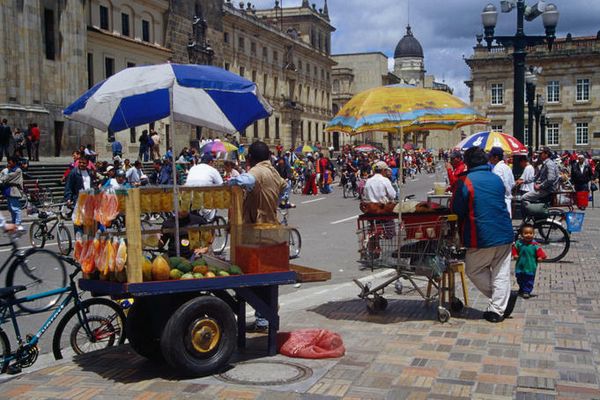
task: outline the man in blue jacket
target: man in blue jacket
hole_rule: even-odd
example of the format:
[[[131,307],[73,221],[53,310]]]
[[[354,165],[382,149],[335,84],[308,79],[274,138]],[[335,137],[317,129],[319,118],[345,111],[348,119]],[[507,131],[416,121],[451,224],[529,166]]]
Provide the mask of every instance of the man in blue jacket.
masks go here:
[[[501,178],[492,173],[485,152],[476,146],[466,151],[464,157],[468,170],[459,177],[452,199],[452,211],[458,215],[460,224],[463,246],[467,248],[465,263],[467,275],[476,287],[490,300],[483,316],[488,322],[500,322],[511,315],[518,294],[511,292],[511,280],[510,275],[511,251],[514,235],[511,221],[505,200],[505,188]]]

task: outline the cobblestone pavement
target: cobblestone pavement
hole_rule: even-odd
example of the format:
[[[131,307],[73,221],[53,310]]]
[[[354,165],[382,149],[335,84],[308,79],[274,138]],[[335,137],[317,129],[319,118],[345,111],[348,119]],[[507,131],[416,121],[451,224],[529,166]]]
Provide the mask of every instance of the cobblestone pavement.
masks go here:
[[[1,384],[0,398],[16,399],[70,398],[77,399],[154,399],[177,398],[212,399],[485,399],[600,399],[600,299],[599,256],[600,210],[587,210],[584,233],[574,234],[571,249],[564,262],[541,265],[533,298],[518,301],[512,317],[499,324],[492,324],[480,319],[485,301],[473,287],[469,287],[472,304],[445,324],[438,323],[435,305],[426,305],[419,297],[388,294],[389,305],[385,313],[368,315],[364,302],[352,296],[340,301],[327,302],[305,310],[290,312],[282,308],[282,330],[312,327],[327,328],[342,334],[347,351],[343,358],[332,360],[310,360],[292,359],[281,356],[265,357],[255,349],[264,344],[262,336],[251,339],[250,350],[237,355],[228,374],[249,365],[267,374],[275,368],[299,367],[302,372],[297,382],[274,385],[236,385],[219,376],[191,379],[181,377],[167,367],[153,364],[132,352],[128,346],[88,355],[31,373],[25,373]]]

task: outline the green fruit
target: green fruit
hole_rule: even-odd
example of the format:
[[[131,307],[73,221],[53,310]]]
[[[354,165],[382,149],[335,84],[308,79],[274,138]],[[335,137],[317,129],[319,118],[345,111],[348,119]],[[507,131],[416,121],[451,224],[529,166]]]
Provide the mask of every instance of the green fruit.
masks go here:
[[[169,264],[171,269],[177,268],[180,263],[187,260],[181,257],[170,257],[169,260]]]
[[[212,272],[216,274],[218,272],[219,268],[215,266],[209,265],[208,267],[208,271]]]
[[[199,266],[203,266],[207,265],[205,260],[203,259],[198,259],[192,262],[192,264],[193,267]]]
[[[215,273],[214,273],[210,271],[204,276],[207,278],[212,278],[216,277]]]
[[[170,279],[175,280],[181,279],[184,274],[180,270],[176,269],[172,269],[169,275]]]
[[[176,268],[181,271],[185,274],[186,273],[192,272],[193,267],[192,266],[189,262],[185,260],[178,264]]]
[[[231,265],[229,268],[229,274],[232,275],[242,275],[243,273],[243,272],[239,266],[235,265]]]
[[[193,279],[194,279],[194,277],[192,273],[186,273],[182,275],[180,279],[182,280]]]
[[[224,270],[221,270],[218,272],[218,276],[230,276],[229,272],[228,272]]]
[[[201,273],[193,273],[193,277],[196,279],[199,279],[204,278],[204,275]]]

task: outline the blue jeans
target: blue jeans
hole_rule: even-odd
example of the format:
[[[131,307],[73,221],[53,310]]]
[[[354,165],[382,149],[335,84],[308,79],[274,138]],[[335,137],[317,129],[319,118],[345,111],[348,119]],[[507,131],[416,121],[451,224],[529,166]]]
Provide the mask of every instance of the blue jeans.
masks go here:
[[[17,225],[21,225],[21,206],[20,199],[19,197],[15,197],[9,196],[7,199],[8,207],[11,215],[12,221],[12,223]]]

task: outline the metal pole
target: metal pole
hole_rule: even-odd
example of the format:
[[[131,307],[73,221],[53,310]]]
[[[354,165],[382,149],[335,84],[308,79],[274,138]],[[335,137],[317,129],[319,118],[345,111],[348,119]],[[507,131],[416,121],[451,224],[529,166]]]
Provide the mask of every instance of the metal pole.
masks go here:
[[[540,118],[541,110],[537,104],[536,103],[535,112],[535,130],[536,144],[539,149],[540,137]]]
[[[546,145],[546,119],[544,115],[541,115],[540,119],[541,131],[541,135],[539,148],[540,148]]]
[[[528,145],[529,149],[535,148],[535,144],[537,144],[537,141],[534,145],[533,136],[533,128],[532,130],[533,124],[534,104],[535,86],[531,83],[527,83],[527,93],[528,115]]]
[[[173,187],[173,202],[175,218],[175,233],[174,237],[175,241],[176,256],[179,257],[180,255],[180,241],[179,210],[179,206],[177,184],[177,177],[175,157],[174,149],[175,123],[173,116],[173,90],[172,88],[169,89],[170,103],[170,114],[169,118],[170,128],[170,139],[167,143],[167,148],[170,146],[172,150],[172,165]]]
[[[524,101],[525,79],[525,60],[526,56],[525,47],[524,20],[525,5],[524,0],[519,0],[517,4],[517,31],[514,40],[514,51],[513,55],[514,71],[514,92],[513,133],[514,137],[521,142],[524,142]],[[522,172],[518,160],[514,160],[513,165],[513,173],[516,179]]]

